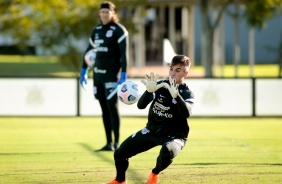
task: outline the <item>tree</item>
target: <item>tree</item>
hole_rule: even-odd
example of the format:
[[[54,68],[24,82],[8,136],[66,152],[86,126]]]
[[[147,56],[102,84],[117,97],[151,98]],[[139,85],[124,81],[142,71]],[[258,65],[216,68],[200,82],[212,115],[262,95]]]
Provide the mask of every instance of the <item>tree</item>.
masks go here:
[[[0,29],[2,36],[7,35],[15,40],[15,45],[23,48],[27,46],[34,46],[42,47],[43,49],[61,57],[61,61],[67,64],[76,74],[81,64],[81,56],[85,48],[79,48],[77,42],[84,40],[87,42],[92,27],[99,22],[98,13],[98,6],[103,1],[97,0],[48,0],[50,1],[39,0],[35,1],[31,0],[5,0],[0,2]],[[195,0],[194,2],[200,4],[202,15],[202,41],[201,47],[202,60],[204,64],[206,73],[205,74],[206,78],[214,76],[212,70],[213,58],[212,46],[214,34],[214,29],[218,26],[220,19],[228,5],[233,3],[233,0]],[[263,26],[266,19],[268,19],[280,9],[281,11],[282,1],[280,0],[237,0],[242,4],[246,4],[245,15],[249,23],[254,26]],[[134,25],[128,15],[139,5],[150,4],[149,0],[116,0],[112,1],[117,5],[117,12],[121,14],[121,21],[132,33],[134,30]],[[215,18],[211,20],[210,11],[211,6],[218,8],[219,12]]]
[[[212,68],[213,64],[213,49],[214,33],[215,29],[218,25],[221,18],[226,8],[232,1],[233,0],[226,0],[221,3],[220,4],[219,8],[219,12],[215,18],[214,20],[210,18],[210,1],[208,0],[200,0],[201,18],[202,34],[203,32],[201,39],[201,58],[204,65],[205,71],[205,77],[213,77],[213,72]]]
[[[54,0],[46,1],[43,0],[33,1],[24,0],[26,1],[6,1],[1,3],[0,7],[1,18],[0,29],[3,34],[12,37],[18,47],[23,48],[27,46],[32,46],[41,47],[46,51],[48,51],[55,55],[61,56],[63,61],[69,65],[71,70],[76,70],[81,61],[81,49],[76,48],[76,40],[90,35],[91,28],[99,21],[95,19],[93,12],[97,12],[98,8],[98,2],[89,0],[87,1],[80,0],[74,1],[63,0],[59,1]]]
[[[247,20],[248,23],[252,26],[256,26],[260,28],[263,28],[266,24],[266,20],[270,19],[271,18],[277,14],[282,13],[282,1],[280,0],[255,0],[257,1],[249,0],[240,0],[241,3],[245,5],[245,16]]]
[[[227,10],[227,14],[233,19],[235,25],[234,28],[234,59],[235,77],[238,77],[238,67],[240,62],[241,56],[240,49],[241,49],[239,41],[240,39],[240,33],[239,28],[240,20],[242,16],[240,9],[240,7],[239,0],[233,0],[234,6],[234,11]]]
[[[228,6],[229,5],[235,2],[232,0],[217,1],[217,0],[212,1],[206,0],[201,0],[199,1],[195,1],[200,3],[201,15],[202,30],[201,45],[201,59],[204,64],[205,72],[205,77],[213,77],[213,72],[212,68],[213,62],[213,46],[212,48],[214,37],[214,30],[218,25],[221,17],[225,11]],[[273,16],[277,13],[281,13],[282,1],[280,0],[237,0],[239,4],[245,5],[245,10],[244,15],[248,23],[252,26],[257,26],[261,28],[265,25],[265,21]],[[210,18],[210,10],[212,6],[219,9],[219,12],[215,18],[213,19]]]
[[[13,38],[15,45],[21,48],[32,46],[41,47],[47,53],[59,56],[64,64],[70,67],[70,70],[77,72],[81,65],[82,55],[84,51],[93,27],[99,23],[99,19],[98,15],[99,9],[99,4],[104,1],[92,0],[47,0],[49,1],[39,0],[35,1],[31,0],[21,0],[9,1],[0,2],[0,30],[1,34],[6,35]],[[123,1],[113,0],[113,1],[117,6],[117,13],[124,13],[124,8],[145,2],[142,1],[127,3]],[[122,22],[130,31],[133,26],[131,21],[124,21],[123,15],[120,16]],[[81,48],[78,43],[81,39],[85,41],[85,48]]]

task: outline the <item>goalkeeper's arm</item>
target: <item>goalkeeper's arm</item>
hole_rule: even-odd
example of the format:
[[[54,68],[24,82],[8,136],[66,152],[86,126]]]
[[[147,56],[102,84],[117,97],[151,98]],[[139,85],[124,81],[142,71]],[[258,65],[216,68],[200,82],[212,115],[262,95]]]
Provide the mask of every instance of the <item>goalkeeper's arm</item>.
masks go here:
[[[142,95],[138,101],[137,106],[139,109],[145,109],[150,102],[154,99],[154,93],[150,93],[147,91],[145,91]]]
[[[192,113],[192,109],[193,103],[192,101],[185,102],[183,98],[179,95],[174,99],[176,99],[179,110],[183,117],[188,118],[190,117]]]

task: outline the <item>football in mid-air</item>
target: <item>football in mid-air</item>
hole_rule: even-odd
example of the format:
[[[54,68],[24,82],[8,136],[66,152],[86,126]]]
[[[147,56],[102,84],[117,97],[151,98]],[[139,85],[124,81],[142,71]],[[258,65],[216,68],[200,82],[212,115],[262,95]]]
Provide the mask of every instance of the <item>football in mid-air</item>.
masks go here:
[[[92,67],[94,65],[96,56],[96,53],[94,49],[90,49],[92,50],[87,51],[84,57],[85,61],[86,64],[90,67]]]
[[[135,83],[131,81],[126,81],[124,82],[118,86],[118,92],[117,90],[119,100],[125,104],[129,105],[133,104],[138,101],[139,97],[138,85]]]

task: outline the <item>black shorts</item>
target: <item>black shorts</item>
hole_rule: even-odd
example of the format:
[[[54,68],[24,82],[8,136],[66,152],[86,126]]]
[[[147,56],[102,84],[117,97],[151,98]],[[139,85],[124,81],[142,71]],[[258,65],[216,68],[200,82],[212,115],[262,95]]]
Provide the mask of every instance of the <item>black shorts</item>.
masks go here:
[[[111,77],[106,75],[99,76],[99,74],[95,77],[94,75],[93,86],[93,92],[96,99],[101,99],[105,100],[109,95],[115,88],[117,84],[117,78],[112,76]],[[114,95],[111,99],[111,100],[116,101],[117,99],[117,95]]]
[[[185,139],[181,139],[168,136],[158,136],[153,133],[146,128],[143,128],[143,129],[135,133],[130,136],[120,145],[119,150],[126,158],[129,158],[139,153],[144,152],[154,147],[161,145],[167,144],[173,141],[178,142],[181,146],[182,150],[185,145],[186,141]]]

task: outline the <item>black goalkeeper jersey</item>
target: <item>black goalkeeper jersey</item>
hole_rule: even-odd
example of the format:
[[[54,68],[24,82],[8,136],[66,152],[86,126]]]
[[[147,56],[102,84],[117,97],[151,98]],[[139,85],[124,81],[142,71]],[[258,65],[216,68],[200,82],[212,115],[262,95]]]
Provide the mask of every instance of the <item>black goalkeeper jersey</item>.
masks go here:
[[[168,90],[164,87],[161,88],[154,92],[154,98],[151,104],[148,115],[148,119],[147,128],[157,134],[160,135],[186,139],[188,135],[189,129],[187,118],[191,115],[191,111],[186,105],[186,103],[193,104],[194,99],[194,95],[185,83],[178,86],[179,94],[177,98],[172,98]],[[147,91],[142,95],[147,96],[139,99],[138,105],[144,106],[144,103],[148,104],[153,97],[153,93],[148,93]],[[169,83],[167,79],[158,83],[164,82]],[[144,100],[142,102],[139,100]]]
[[[93,69],[94,73],[116,75],[119,71],[126,72],[127,63],[128,57],[128,50],[127,46],[128,42],[128,33],[124,26],[118,23],[110,22],[109,24],[105,25],[100,24],[92,30],[91,36],[89,40],[89,45],[86,52],[94,47],[96,51],[96,57],[94,67]],[[86,68],[85,61],[82,68]]]

